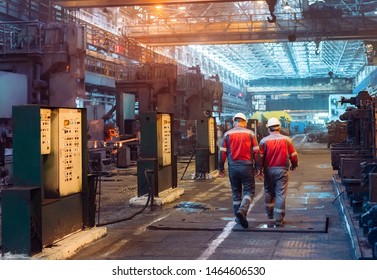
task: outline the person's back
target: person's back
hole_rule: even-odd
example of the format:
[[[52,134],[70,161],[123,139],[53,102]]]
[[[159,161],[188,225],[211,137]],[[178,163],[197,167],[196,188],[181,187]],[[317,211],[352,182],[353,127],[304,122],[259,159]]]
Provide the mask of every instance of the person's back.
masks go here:
[[[250,130],[243,127],[237,126],[224,133],[223,140],[223,147],[226,147],[227,153],[228,164],[253,164],[251,151],[259,149],[256,140],[255,142],[255,137],[254,133]]]
[[[285,202],[287,194],[288,182],[289,177],[288,174],[289,169],[294,170],[298,165],[298,158],[292,141],[290,137],[280,134],[280,121],[275,118],[271,118],[267,123],[270,135],[263,138],[259,143],[262,166],[264,177],[265,205],[268,218],[271,219],[276,218],[276,225],[280,225],[284,223],[285,211]]]
[[[247,117],[242,113],[237,113],[233,118],[234,128],[231,129],[225,132],[220,146],[218,168],[220,177],[224,177],[224,165],[227,159],[228,161],[229,178],[231,185],[233,210],[236,217],[236,222],[241,224],[244,228],[248,227],[247,215],[249,207],[255,193],[255,184],[254,175],[259,175],[260,171],[260,165],[259,148],[256,137],[252,131],[246,128]]]
[[[293,143],[290,137],[282,135],[279,131],[271,132],[269,136],[264,137],[259,144],[261,152],[264,156],[264,168],[266,167],[270,168],[275,167],[284,167],[288,169],[290,165],[290,159],[296,152],[294,148]]]

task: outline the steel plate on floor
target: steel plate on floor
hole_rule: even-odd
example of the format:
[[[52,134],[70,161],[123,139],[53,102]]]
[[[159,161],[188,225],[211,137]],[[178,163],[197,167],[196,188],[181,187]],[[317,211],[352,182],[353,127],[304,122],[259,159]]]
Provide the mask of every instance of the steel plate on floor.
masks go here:
[[[325,216],[319,217],[301,217],[297,218],[293,217],[286,219],[284,224],[280,226],[276,225],[275,221],[271,220],[272,221],[260,220],[255,220],[249,221],[249,228],[244,228],[238,224],[233,227],[232,231],[246,231],[277,232],[284,232],[321,233],[328,233],[328,228],[329,218]]]
[[[201,213],[190,212],[182,212],[178,211],[172,215],[149,226],[148,225],[148,229],[153,230],[176,230],[199,231],[222,231],[228,222],[222,219],[223,214],[222,211],[205,211]]]

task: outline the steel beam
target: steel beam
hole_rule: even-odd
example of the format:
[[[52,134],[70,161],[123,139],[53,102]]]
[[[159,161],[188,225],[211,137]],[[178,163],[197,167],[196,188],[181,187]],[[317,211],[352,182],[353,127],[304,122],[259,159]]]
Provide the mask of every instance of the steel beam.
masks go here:
[[[254,32],[240,32],[208,33],[184,34],[166,34],[162,35],[150,34],[139,35],[132,34],[126,37],[134,39],[144,44],[151,46],[173,46],[196,45],[203,44],[207,45],[224,44],[255,43],[263,43],[288,42],[288,36],[292,33],[288,31]],[[322,41],[329,40],[335,41],[338,40],[373,40],[377,39],[377,33],[375,32],[377,25],[376,27],[352,32],[344,30],[340,30],[336,32],[330,32],[324,35],[323,32],[320,36]],[[313,33],[309,30],[305,31],[296,32],[296,41],[313,41],[316,36],[312,36]]]
[[[177,4],[213,3],[236,2],[242,2],[247,0],[205,0],[110,0],[112,1],[106,0],[79,0],[75,1],[67,0],[54,0],[52,2],[62,7],[67,8],[73,8],[106,7],[134,6],[158,5]],[[259,1],[257,0],[250,0],[253,1]]]
[[[327,21],[326,27],[318,26],[318,20],[308,19],[303,19],[297,20],[295,30],[291,28],[292,22],[289,20],[279,19],[279,24],[271,24],[266,21],[254,21],[251,29],[249,23],[235,19],[224,30],[225,22],[219,22],[209,23],[207,22],[199,22],[192,24],[175,23],[174,25],[162,24],[149,25],[137,24],[127,27],[127,37],[134,39],[150,46],[159,46],[199,44],[226,44],[280,42],[286,42],[290,41],[288,37],[293,34],[295,35],[295,41],[312,41],[316,38],[321,38],[321,41],[336,40],[372,40],[377,38],[377,18],[353,17],[344,17],[338,20],[338,24],[334,24],[332,20]]]

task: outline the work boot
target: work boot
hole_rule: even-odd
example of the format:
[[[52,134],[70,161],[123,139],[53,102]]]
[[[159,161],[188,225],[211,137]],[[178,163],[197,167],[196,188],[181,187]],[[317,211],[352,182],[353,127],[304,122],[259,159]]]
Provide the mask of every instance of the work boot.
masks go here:
[[[273,213],[267,213],[268,219],[273,219]]]
[[[283,221],[285,220],[276,220],[275,226],[276,225],[278,227],[283,226],[285,222]]]
[[[240,211],[237,211],[236,216],[240,221],[241,226],[245,228],[248,228],[248,222],[246,218],[246,215]]]

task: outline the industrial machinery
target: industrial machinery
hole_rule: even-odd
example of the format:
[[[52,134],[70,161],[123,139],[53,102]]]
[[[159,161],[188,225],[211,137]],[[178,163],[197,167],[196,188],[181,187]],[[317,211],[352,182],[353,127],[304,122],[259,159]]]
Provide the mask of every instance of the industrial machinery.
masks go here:
[[[4,141],[0,141],[0,193],[2,188],[5,184],[4,179],[7,177],[9,172],[8,171],[6,167],[5,169],[5,146],[3,142]]]
[[[0,106],[0,191],[10,185],[11,185],[13,176],[12,168],[12,164],[13,158],[11,146],[11,130],[9,125],[8,118],[1,119],[1,104]]]
[[[22,74],[0,71],[0,85],[1,83],[0,92],[0,190],[10,185],[11,185],[13,176],[12,167],[13,156],[12,145],[12,106],[27,104],[27,75]]]
[[[174,113],[175,125],[175,130],[177,134],[177,149],[179,155],[186,155],[195,153],[196,141],[196,124],[195,120],[203,117],[203,113],[207,112],[211,115],[211,111],[207,108],[207,110],[202,110],[202,93],[204,77],[199,67],[190,67],[188,71],[177,76],[177,96],[176,98],[177,102]]]
[[[214,117],[203,117],[197,121],[197,134],[196,145],[195,162],[196,166],[195,179],[207,179],[210,172],[217,169],[218,165],[218,148],[216,138],[217,140],[217,132],[216,125]]]
[[[5,148],[5,147],[4,143],[0,142],[0,192],[4,189],[12,184],[13,176],[13,169],[12,165],[13,159],[12,150],[8,148]]]
[[[84,85],[85,35],[84,27],[71,23],[52,23],[46,24],[34,21],[9,21],[0,23],[0,50],[1,54],[0,63],[0,81],[2,85],[0,89],[0,126],[4,125],[1,133],[8,132],[5,154],[5,165],[2,170],[7,170],[7,176],[1,179],[3,185],[12,183],[12,163],[13,159],[12,140],[12,106],[31,104],[41,104],[53,106],[61,106],[76,107],[76,97],[84,96]]]
[[[199,179],[206,179],[211,171],[217,169],[217,155],[218,151],[217,140],[217,128],[214,114],[220,115],[222,104],[222,85],[217,75],[204,80],[204,76],[201,72],[199,66],[188,68],[189,72],[185,73],[178,76],[177,88],[182,97],[177,110],[176,115],[178,130],[181,132],[178,138],[179,151],[188,151],[194,155],[195,153],[195,165],[196,169],[194,178]],[[189,130],[193,134],[189,137]],[[185,110],[178,110],[182,108]]]
[[[1,89],[0,100],[0,119],[9,121],[12,132],[11,144],[5,151],[5,167],[8,172],[5,182],[11,175],[13,186],[2,190],[2,251],[6,252],[30,254],[41,251],[44,246],[51,245],[55,240],[89,225],[88,217],[86,150],[86,110],[74,109],[78,97],[84,97],[85,56],[86,50],[84,26],[73,23],[49,23],[20,21],[14,22],[0,22],[1,43],[0,78],[7,81]],[[39,104],[32,106],[22,106],[26,104]]]
[[[338,120],[334,121],[332,121],[327,124],[328,140],[328,144],[327,146],[329,149],[332,144],[337,144],[342,142],[345,141],[346,137],[347,137],[346,126],[346,122],[342,122]]]
[[[174,148],[172,125],[172,114],[153,112],[145,112],[140,115],[141,129],[141,139],[140,143],[141,147],[141,153],[140,158],[137,162],[138,186],[138,197],[147,194],[152,191],[154,197],[158,197],[161,192],[168,189],[177,187],[177,162],[176,157],[173,152]]]
[[[361,162],[372,162],[374,159],[372,148],[373,131],[372,124],[372,98],[367,91],[360,91],[357,96],[349,99],[342,98],[341,103],[351,103],[357,107],[348,107],[344,114],[340,116],[340,120],[347,121],[347,136],[345,141],[331,146],[331,161],[334,170],[338,170],[339,175],[349,194],[351,195],[354,202],[361,201],[358,190],[361,182]]]
[[[1,46],[0,71],[26,75],[27,79],[27,87],[25,91],[27,100],[24,104],[43,104],[53,106],[61,106],[76,107],[76,97],[84,96],[85,56],[86,47],[85,42],[85,30],[83,26],[78,25],[71,23],[52,23],[46,24],[35,22],[4,22],[0,23],[0,32],[2,36]]]
[[[174,113],[174,107],[175,93],[177,74],[177,66],[172,64],[146,63],[139,65],[133,65],[128,68],[129,74],[127,80],[120,80],[116,81],[116,89],[117,93],[116,100],[116,120],[120,135],[125,134],[125,120],[127,120],[126,108],[128,108],[129,94],[133,94],[138,104],[138,111],[140,114],[146,112],[155,112]]]
[[[14,182],[13,187],[6,189],[2,192],[2,251],[6,252],[26,254],[31,255],[40,251],[46,246],[50,246],[56,241],[72,233],[94,224],[90,221],[89,204],[89,190],[87,182],[86,115],[86,109],[54,107],[35,105],[13,106],[13,116]]]
[[[126,117],[126,109],[128,105],[129,95],[133,94],[138,103],[138,107],[140,127],[140,157],[137,161],[138,183],[138,196],[142,196],[152,191],[154,196],[158,197],[161,192],[168,189],[177,187],[177,163],[175,154],[174,143],[173,118],[177,72],[177,65],[169,64],[147,63],[140,65],[136,65],[129,68],[129,75],[127,79],[118,81],[116,83],[117,94],[116,99],[116,107],[117,125],[119,128],[119,134],[123,136],[128,120]]]
[[[342,98],[341,102],[355,105],[355,107],[349,106],[343,115],[340,116],[340,120],[345,121],[347,134],[344,140],[340,143],[331,145],[331,158],[333,169],[338,171],[341,181],[344,186],[348,196],[354,213],[360,213],[359,220],[359,224],[372,247],[372,257],[377,260],[377,254],[376,250],[377,244],[377,217],[376,213],[377,195],[377,128],[376,124],[377,116],[377,101],[375,97],[371,97],[367,91],[360,91],[357,96],[349,99]]]

